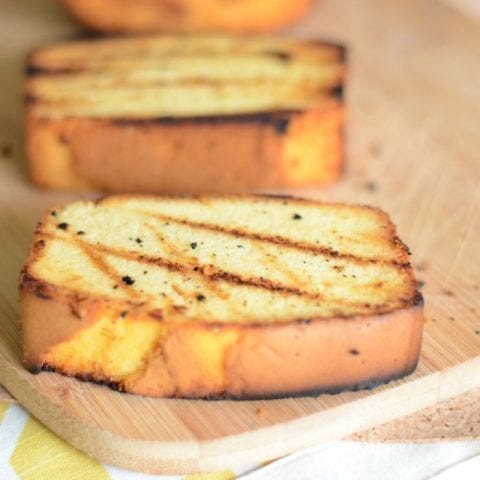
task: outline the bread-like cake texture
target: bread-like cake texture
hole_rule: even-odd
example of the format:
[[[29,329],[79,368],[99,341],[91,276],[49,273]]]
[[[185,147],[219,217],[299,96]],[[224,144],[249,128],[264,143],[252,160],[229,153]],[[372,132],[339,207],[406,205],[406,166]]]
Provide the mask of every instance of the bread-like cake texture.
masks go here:
[[[343,47],[312,41],[261,37],[247,38],[227,36],[154,36],[128,39],[106,39],[65,44],[39,49],[28,60],[26,87],[27,109],[26,114],[27,148],[32,179],[41,186],[58,189],[160,194],[241,193],[276,187],[331,183],[340,176],[342,165],[342,132],[344,117],[341,95],[345,72]]]
[[[304,14],[312,2],[308,0],[238,0],[227,2],[223,0],[63,0],[64,4],[73,15],[88,28],[105,33],[140,33],[160,31],[165,32],[208,32],[253,33],[269,33],[294,22]]]
[[[34,241],[20,279],[24,361],[29,371],[51,370],[82,379],[104,383],[125,392],[160,397],[260,398],[365,388],[410,374],[416,366],[420,349],[423,323],[423,304],[404,244],[397,238],[394,227],[385,213],[373,208],[277,197],[246,196],[182,198],[164,197],[114,196],[95,202],[79,202],[48,211],[37,228]]]

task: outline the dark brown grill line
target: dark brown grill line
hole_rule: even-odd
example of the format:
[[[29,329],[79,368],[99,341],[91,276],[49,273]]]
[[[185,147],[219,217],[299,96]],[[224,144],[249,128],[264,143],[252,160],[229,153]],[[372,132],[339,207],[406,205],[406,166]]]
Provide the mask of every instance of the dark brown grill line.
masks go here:
[[[24,73],[28,76],[63,74],[85,72],[92,72],[108,70],[115,62],[127,60],[135,61],[139,58],[140,61],[159,60],[163,62],[172,58],[207,57],[208,59],[222,57],[232,57],[230,56],[249,58],[254,57],[260,59],[274,59],[283,64],[292,63],[323,63],[344,65],[346,48],[336,44],[323,42],[312,42],[324,48],[323,52],[305,52],[287,48],[273,50],[269,49],[246,50],[231,48],[227,51],[217,51],[202,49],[190,51],[187,55],[180,49],[171,49],[141,57],[137,57],[136,52],[132,51],[123,54],[123,48],[117,48],[114,53],[104,53],[96,54],[97,64],[88,63],[88,60],[81,61],[69,66],[53,66],[36,61],[33,61],[26,66]],[[311,53],[315,53],[312,60]]]
[[[232,284],[264,289],[281,294],[294,295],[317,302],[321,302],[324,297],[318,293],[317,294],[298,289],[299,288],[289,287],[262,277],[245,277],[221,270],[212,265],[198,265],[194,267],[176,262],[171,261],[161,257],[155,257],[148,255],[140,254],[136,251],[128,251],[104,245],[95,245],[84,242],[92,249],[99,253],[106,254],[145,264],[155,265],[168,270],[189,276],[196,275],[200,276],[203,280],[222,281]],[[342,305],[354,306],[366,308],[370,311],[382,312],[391,310],[391,306],[381,304],[379,305],[366,304],[363,302],[349,302],[342,299],[336,299],[340,311]],[[406,306],[413,304],[414,299],[399,299],[399,302]],[[130,288],[127,292],[131,293],[135,290]],[[343,314],[339,313],[336,315],[340,316]]]
[[[194,267],[165,259],[165,258],[141,254],[135,251],[129,251],[103,245],[99,245],[91,244],[87,242],[80,241],[83,245],[83,249],[89,256],[96,253],[100,253],[114,256],[141,263],[155,265],[177,273],[192,275],[197,275],[212,281],[224,281],[236,285],[242,285],[265,289],[271,291],[299,296],[317,301],[322,300],[322,295],[303,291],[297,288],[289,287],[262,277],[245,277],[218,269],[212,265],[198,265]],[[110,267],[103,262],[106,268],[99,269],[110,275],[106,270]],[[128,289],[131,293],[134,289]]]
[[[237,238],[244,238],[257,241],[275,244],[281,246],[311,253],[315,253],[334,258],[343,259],[363,265],[375,263],[397,267],[405,268],[409,266],[409,262],[401,262],[394,260],[389,261],[376,258],[371,258],[363,257],[348,253],[342,253],[323,245],[313,245],[299,242],[283,237],[260,234],[239,229],[232,229],[223,227],[219,225],[212,224],[183,219],[160,214],[153,214],[149,212],[137,211],[138,214],[152,218],[155,218],[164,221],[181,224],[191,227],[213,232],[217,232]]]
[[[262,243],[258,243],[256,246],[263,256],[265,256],[268,260],[270,265],[275,269],[282,272],[293,284],[301,286],[303,288],[305,283],[305,279],[301,278],[287,266],[282,262],[279,261],[278,257],[268,252],[266,245]]]
[[[129,296],[136,297],[138,298],[140,292],[125,284],[122,279],[122,275],[109,265],[102,256],[98,254],[98,246],[89,243],[75,238],[72,238],[73,241],[91,261],[95,266],[98,269],[108,276],[113,281],[112,287],[113,289],[113,284],[124,291],[128,292]]]
[[[111,271],[109,266],[100,256],[106,254],[144,263],[156,265],[174,271],[190,275],[197,272],[204,280],[206,276],[214,281],[222,281],[255,287],[265,288],[285,294],[293,294],[316,300],[321,300],[318,295],[313,295],[308,292],[303,292],[297,289],[285,289],[283,285],[273,284],[262,278],[256,279],[246,279],[221,271],[211,273],[211,265],[193,267],[193,271],[190,267],[175,263],[161,258],[139,255],[137,251],[127,251],[113,247],[91,244],[82,240],[74,239],[85,244],[86,250],[82,250],[90,257],[92,252],[95,257],[97,267],[112,278],[117,278],[117,272]],[[408,298],[401,298],[390,304],[373,305],[362,302],[350,302],[337,298],[338,310],[333,311],[331,315],[346,319],[367,314],[385,314],[397,309],[418,306],[423,302],[422,296],[416,291]],[[22,275],[21,282],[22,288],[29,289],[42,298],[51,298],[50,292],[54,293],[59,288],[53,284],[39,280],[34,277],[30,278],[26,269]],[[58,238],[65,241],[64,234],[60,235],[56,232],[43,231],[42,236],[51,240]],[[346,305],[357,309],[355,314],[345,314],[342,310],[342,305]],[[125,293],[138,298],[140,294],[131,286]],[[178,313],[183,307],[172,304],[167,309]],[[140,305],[145,305],[145,299],[142,295],[143,300]],[[43,296],[43,291],[48,292],[47,296]],[[254,280],[251,284],[245,282],[250,280]],[[160,314],[163,319],[164,310]],[[105,272],[104,266],[108,269]]]
[[[133,287],[124,286],[122,282],[118,283],[120,276],[116,271],[109,266],[101,256],[106,254],[145,264],[151,264],[186,275],[199,275],[203,280],[222,281],[236,285],[241,285],[264,289],[282,294],[288,294],[300,296],[317,302],[322,301],[324,297],[320,294],[308,292],[294,287],[289,287],[262,277],[245,278],[239,275],[218,269],[215,265],[184,264],[168,260],[164,258],[148,255],[144,255],[136,251],[122,249],[99,244],[93,244],[77,237],[69,237],[76,244],[91,258],[98,268],[109,276],[123,289],[131,296],[140,297],[139,292]],[[386,313],[396,308],[395,305],[382,304],[378,305],[366,304],[362,302],[351,302],[336,298],[336,301],[340,310],[342,305],[347,305],[351,307],[366,308],[371,312]],[[399,304],[405,307],[416,305],[416,296],[398,299]],[[49,239],[62,238],[63,234],[59,236],[57,232],[44,232],[44,237]],[[162,216],[162,220],[175,222],[179,220],[174,217]],[[158,240],[165,241],[151,225],[146,225],[157,235]],[[159,216],[144,212],[137,212],[155,219]],[[334,315],[349,317],[350,316],[340,313]],[[199,224],[203,226],[216,227],[208,224]],[[372,263],[369,259],[364,263]],[[191,259],[196,263],[196,258]],[[223,231],[221,226],[219,231]],[[414,292],[417,296],[419,292]],[[185,223],[189,225],[190,221]],[[233,233],[228,231],[224,233]]]
[[[179,259],[181,264],[186,266],[188,265],[194,272],[199,271],[198,264],[196,257],[186,254],[182,251],[174,244],[163,237],[161,235],[155,228],[150,225],[146,224],[146,227],[154,234],[158,241],[164,245],[168,251],[168,254],[177,259]],[[222,289],[221,286],[211,282],[209,282],[208,289],[214,292],[219,298],[226,299],[229,297],[229,294]],[[209,279],[208,274],[203,277],[207,282]],[[209,267],[203,267],[203,274],[205,271]]]

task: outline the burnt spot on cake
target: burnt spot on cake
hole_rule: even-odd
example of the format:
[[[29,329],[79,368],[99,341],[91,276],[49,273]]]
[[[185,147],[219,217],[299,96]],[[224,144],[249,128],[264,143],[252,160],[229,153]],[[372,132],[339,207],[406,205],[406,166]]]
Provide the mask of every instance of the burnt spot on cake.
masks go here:
[[[309,325],[312,321],[312,319],[306,318],[299,318],[301,319],[296,319],[296,323],[298,324]]]
[[[81,319],[81,313],[79,307],[80,306],[76,303],[69,303],[70,311],[75,318],[80,319]]]
[[[274,119],[273,124],[274,128],[277,133],[282,135],[286,133],[287,133],[289,125],[289,118],[282,118],[278,119]]]
[[[59,133],[58,139],[59,143],[63,145],[68,145],[69,141],[69,140],[66,135],[67,134],[62,133],[60,135]]]
[[[366,190],[373,193],[377,191],[378,187],[377,183],[373,181],[369,181],[364,184],[365,191]]]
[[[24,98],[24,102],[26,106],[33,105],[38,101],[37,97],[31,94],[25,94]]]
[[[27,290],[31,292],[38,298],[42,300],[50,300],[53,298],[51,293],[52,289],[52,286],[46,282],[38,279],[28,273],[29,272],[25,269],[21,272],[19,284],[21,289]]]
[[[27,77],[30,77],[39,75],[44,73],[45,71],[45,69],[44,68],[29,64],[25,67],[25,71],[24,72]]]
[[[27,367],[27,369],[31,374],[36,375],[37,375],[42,372],[42,367],[40,366],[35,365],[33,366]]]
[[[412,301],[407,302],[413,306],[422,306],[424,305],[424,301],[423,297],[421,293],[417,291],[413,299],[413,303]]]
[[[277,50],[269,50],[264,52],[266,55],[274,58],[282,62],[286,63],[290,62],[292,58],[292,54],[289,52]]]
[[[45,240],[41,239],[37,241],[36,241],[33,246],[33,251],[36,253],[45,247]]]
[[[343,85],[336,85],[329,90],[330,95],[339,101],[343,101],[344,93],[344,89]]]
[[[73,67],[55,68],[40,66],[33,64],[28,64],[25,68],[25,77],[48,76],[60,76],[72,74],[81,73],[85,68]]]
[[[122,277],[122,281],[125,285],[130,286],[134,284],[135,282],[135,280],[131,277],[127,275]]]
[[[276,110],[278,111],[239,114],[185,117],[174,117],[168,116],[149,118],[118,117],[107,120],[111,125],[148,127],[155,124],[166,125],[172,125],[203,124],[208,125],[231,124],[242,124],[246,123],[273,125],[278,133],[285,133],[290,119],[293,115],[303,113],[299,110]]]
[[[160,321],[164,319],[163,309],[153,309],[148,312],[148,315],[156,320],[158,320]]]
[[[43,372],[54,372],[55,370],[53,367],[47,364],[38,364],[36,365],[28,366],[26,367],[29,372],[35,375],[39,374]]]

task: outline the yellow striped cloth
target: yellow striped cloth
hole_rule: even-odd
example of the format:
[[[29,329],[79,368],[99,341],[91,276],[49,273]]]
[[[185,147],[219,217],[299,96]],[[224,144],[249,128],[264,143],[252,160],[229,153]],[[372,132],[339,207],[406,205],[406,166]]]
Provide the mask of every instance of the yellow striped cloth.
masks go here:
[[[18,405],[0,401],[0,480],[129,480],[154,480],[173,479],[192,480],[231,480],[251,469],[229,470],[205,474],[182,476],[153,475],[141,474],[127,471],[103,464],[79,451],[58,437],[41,424]]]
[[[391,480],[421,480],[427,478],[434,480],[478,480],[480,476],[480,441],[450,442],[382,444],[340,441],[326,442],[265,465],[254,465],[240,469],[185,476],[148,475],[122,470],[99,462],[78,451],[52,433],[17,405],[12,405],[0,401],[0,480],[166,480],[229,480],[233,479],[252,480],[282,480],[286,479],[309,480],[370,480],[374,478],[387,478]]]

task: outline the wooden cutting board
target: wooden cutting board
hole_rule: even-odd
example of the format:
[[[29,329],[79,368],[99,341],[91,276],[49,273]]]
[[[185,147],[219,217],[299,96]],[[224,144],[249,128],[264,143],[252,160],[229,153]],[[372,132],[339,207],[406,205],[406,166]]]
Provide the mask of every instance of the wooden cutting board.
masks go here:
[[[480,95],[480,29],[472,22],[435,0],[406,0],[402,2],[327,0],[318,1],[308,18],[288,33],[303,36],[320,36],[344,42],[350,47],[350,77],[348,91],[347,163],[344,180],[333,188],[290,192],[304,196],[377,205],[388,211],[398,226],[401,238],[409,245],[426,300],[426,324],[420,365],[412,376],[369,391],[305,398],[247,402],[166,400],[135,397],[48,373],[33,376],[22,369],[17,288],[18,272],[25,257],[35,224],[43,210],[56,203],[79,199],[78,195],[54,194],[35,189],[27,182],[22,144],[21,72],[24,54],[35,44],[69,35],[76,30],[52,1],[2,0],[0,20],[0,106],[0,374],[0,381],[29,411],[60,436],[91,455],[109,463],[146,472],[180,473],[226,468],[230,466],[271,459],[322,441],[340,438],[418,410],[480,385]]]

